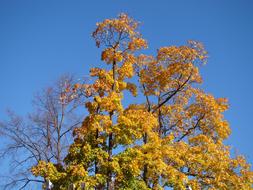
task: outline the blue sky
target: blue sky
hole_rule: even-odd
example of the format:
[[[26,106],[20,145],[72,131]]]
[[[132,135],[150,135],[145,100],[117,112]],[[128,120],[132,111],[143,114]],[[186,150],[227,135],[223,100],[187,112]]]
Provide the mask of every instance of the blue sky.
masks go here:
[[[115,17],[121,12],[125,12],[136,19],[142,22],[141,29],[144,38],[148,40],[150,49],[146,52],[154,53],[159,47],[169,45],[183,45],[189,39],[197,40],[203,42],[210,56],[208,64],[200,69],[204,79],[203,88],[217,97],[228,97],[230,104],[230,109],[225,114],[231,125],[232,134],[227,143],[231,145],[234,151],[244,154],[250,163],[253,163],[252,135],[253,131],[251,117],[253,117],[253,84],[252,72],[253,68],[253,36],[253,1],[249,0],[204,0],[194,0],[190,1],[184,0],[166,0],[146,1],[142,0],[114,1],[76,1],[56,0],[52,1],[46,0],[42,1],[36,0],[0,0],[0,85],[1,89],[0,98],[0,119],[6,119],[5,108],[11,108],[21,115],[32,110],[31,100],[34,93],[47,86],[64,73],[72,73],[81,77],[87,75],[90,67],[99,66],[100,62],[100,50],[96,48],[90,33],[95,29],[95,23],[107,18]]]

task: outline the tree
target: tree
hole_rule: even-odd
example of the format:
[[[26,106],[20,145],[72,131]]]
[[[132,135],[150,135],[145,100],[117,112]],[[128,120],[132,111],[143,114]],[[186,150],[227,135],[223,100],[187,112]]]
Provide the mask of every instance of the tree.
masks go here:
[[[6,145],[0,152],[0,157],[10,157],[11,155],[12,172],[10,176],[4,176],[2,181],[5,183],[3,187],[5,189],[19,188],[21,189],[28,188],[29,184],[35,185],[34,182],[39,183],[44,183],[46,179],[40,178],[33,178],[30,168],[35,165],[40,161],[50,162],[56,165],[62,165],[62,162],[67,153],[69,146],[73,141],[72,135],[73,129],[81,124],[83,119],[82,115],[78,114],[78,109],[82,103],[84,96],[80,96],[82,91],[75,91],[74,79],[73,76],[67,75],[63,75],[56,84],[43,90],[35,96],[33,101],[34,111],[25,118],[19,116],[12,111],[8,111],[9,121],[3,122],[0,123],[0,135],[6,139]]]
[[[252,189],[253,174],[250,170],[250,166],[242,156],[231,157],[229,147],[223,144],[224,139],[228,138],[230,131],[228,122],[224,119],[223,112],[229,108],[226,98],[216,98],[200,89],[202,79],[199,72],[199,67],[207,62],[207,53],[201,43],[190,40],[186,45],[161,47],[155,56],[136,53],[139,50],[147,48],[147,42],[142,37],[138,30],[138,23],[125,14],[120,14],[118,18],[112,19],[106,19],[98,24],[93,34],[97,46],[105,47],[100,58],[109,66],[102,68],[92,68],[89,75],[94,78],[94,83],[85,85],[85,92],[91,96],[85,103],[88,113],[81,126],[74,130],[74,142],[70,147],[61,167],[57,166],[50,162],[42,161],[32,168],[33,174],[51,180],[55,189],[67,189],[71,185],[78,189],[105,189],[109,190],[116,189],[161,189],[168,187],[175,189]],[[131,100],[129,92],[135,97],[142,98],[143,102],[133,103],[127,101],[123,102],[124,96]],[[83,85],[77,84],[78,89],[83,89]]]

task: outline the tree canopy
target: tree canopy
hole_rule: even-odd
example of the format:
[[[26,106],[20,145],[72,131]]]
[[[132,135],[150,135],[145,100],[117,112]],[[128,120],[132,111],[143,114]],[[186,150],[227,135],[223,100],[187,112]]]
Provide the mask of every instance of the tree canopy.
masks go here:
[[[73,89],[66,89],[67,92],[72,91],[78,94],[81,90],[84,97],[88,97],[85,103],[88,113],[81,126],[75,129],[73,133],[74,142],[70,147],[67,155],[62,164],[56,164],[49,162],[41,161],[31,169],[35,176],[40,176],[51,181],[54,185],[53,189],[67,189],[70,185],[74,185],[76,189],[152,189],[156,190],[168,187],[175,189],[186,189],[189,185],[193,190],[204,189],[252,189],[253,173],[242,155],[231,156],[229,146],[224,145],[223,141],[230,136],[230,128],[222,113],[228,109],[227,98],[217,98],[201,89],[202,79],[199,70],[200,66],[206,64],[208,56],[206,51],[200,42],[188,41],[186,45],[178,46],[168,46],[159,48],[156,55],[148,55],[142,50],[148,48],[148,44],[139,31],[139,23],[125,14],[120,14],[117,18],[104,20],[98,24],[92,35],[95,40],[97,47],[102,47],[101,60],[106,64],[100,68],[91,68],[90,75],[93,79],[92,83],[82,84],[76,84]],[[134,97],[142,98],[141,102],[135,103],[122,100],[130,94]],[[62,102],[65,97],[61,96]]]

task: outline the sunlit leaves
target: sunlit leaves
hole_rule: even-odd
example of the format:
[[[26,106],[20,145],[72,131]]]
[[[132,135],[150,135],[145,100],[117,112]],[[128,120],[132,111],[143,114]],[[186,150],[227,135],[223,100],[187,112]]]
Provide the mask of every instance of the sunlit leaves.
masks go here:
[[[229,136],[230,130],[228,122],[224,119],[223,112],[229,108],[226,98],[217,98],[204,92],[199,88],[202,81],[198,67],[205,64],[207,59],[207,53],[201,43],[194,41],[190,41],[184,46],[168,46],[159,48],[155,56],[141,54],[136,56],[135,51],[147,48],[147,43],[137,30],[138,23],[125,14],[121,14],[118,18],[105,20],[98,24],[93,36],[98,47],[103,46],[101,60],[112,68],[108,70],[101,68],[92,68],[89,75],[94,79],[92,84],[78,85],[74,87],[76,91],[84,88],[85,95],[89,94],[90,99],[85,104],[89,114],[84,118],[82,125],[74,130],[74,142],[69,149],[69,153],[65,160],[65,166],[61,171],[50,163],[41,162],[33,168],[33,173],[51,179],[61,187],[66,187],[66,181],[74,183],[79,187],[82,181],[87,185],[87,189],[96,187],[100,189],[113,184],[115,189],[162,189],[169,186],[175,189],[184,189],[189,185],[193,189],[251,189],[253,176],[249,166],[243,157],[239,156],[235,158],[231,158],[228,146],[223,145],[223,140]],[[123,106],[124,95],[127,90],[134,96],[140,95],[144,101],[133,104],[127,100],[127,106]]]

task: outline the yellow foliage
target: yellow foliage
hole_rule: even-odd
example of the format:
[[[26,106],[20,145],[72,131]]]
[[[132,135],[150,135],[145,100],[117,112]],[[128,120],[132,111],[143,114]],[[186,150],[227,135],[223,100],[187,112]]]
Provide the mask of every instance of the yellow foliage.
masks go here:
[[[89,75],[94,78],[93,83],[84,85],[76,84],[73,89],[84,89],[85,95],[90,97],[85,104],[89,114],[84,118],[82,125],[74,130],[74,142],[70,147],[67,156],[64,161],[64,167],[59,168],[52,163],[40,162],[32,168],[32,173],[36,176],[41,176],[51,180],[56,184],[55,189],[66,189],[69,183],[74,183],[79,189],[83,181],[88,189],[96,188],[101,189],[113,184],[115,189],[163,189],[167,187],[180,190],[190,186],[193,190],[208,189],[241,189],[245,190],[252,189],[253,175],[249,165],[242,156],[232,157],[230,153],[230,148],[224,145],[222,141],[230,136],[230,128],[222,113],[228,109],[227,98],[216,98],[200,89],[202,81],[199,71],[199,66],[205,64],[207,60],[207,53],[201,43],[194,41],[190,41],[184,46],[168,46],[159,48],[156,55],[136,55],[136,51],[147,48],[147,43],[138,31],[138,23],[124,13],[114,19],[106,19],[98,24],[93,36],[98,47],[103,46],[101,58],[111,69],[107,70],[103,68],[92,68]],[[124,94],[126,90],[137,96],[136,103],[130,104],[134,97],[125,96],[128,100],[123,102]]]

